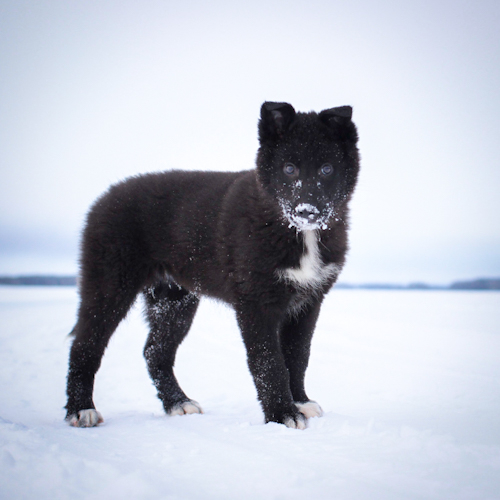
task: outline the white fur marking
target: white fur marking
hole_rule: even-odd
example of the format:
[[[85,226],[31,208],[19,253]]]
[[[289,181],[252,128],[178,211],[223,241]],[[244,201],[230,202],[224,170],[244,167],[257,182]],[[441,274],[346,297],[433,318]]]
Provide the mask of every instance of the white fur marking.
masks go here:
[[[323,411],[319,404],[313,401],[309,401],[305,403],[294,402],[300,412],[307,418],[320,417],[323,415]]]
[[[104,420],[100,412],[99,412],[94,409],[86,409],[78,412],[78,415],[72,415],[69,421],[69,425],[76,427],[93,427],[104,422]]]
[[[189,400],[177,405],[168,412],[170,416],[190,414],[194,414],[196,413],[203,414],[203,411],[201,407],[197,402],[193,400]]]
[[[318,242],[318,235],[316,231],[303,231],[304,243],[304,253],[301,258],[298,268],[290,268],[278,271],[280,278],[293,282],[301,286],[306,287],[310,286],[315,287],[321,286],[326,281],[340,272],[340,268],[335,264],[324,265],[321,259]]]

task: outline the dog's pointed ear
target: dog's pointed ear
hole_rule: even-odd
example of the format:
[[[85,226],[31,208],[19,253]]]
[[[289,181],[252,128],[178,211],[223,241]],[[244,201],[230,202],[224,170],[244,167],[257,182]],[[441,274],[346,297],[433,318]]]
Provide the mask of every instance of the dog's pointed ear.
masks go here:
[[[357,140],[357,135],[356,128],[352,120],[352,106],[342,106],[321,111],[319,115],[320,120],[326,125],[338,133],[343,138],[356,142]]]
[[[342,106],[324,110],[322,111],[319,116],[325,123],[329,124],[329,122],[333,120],[336,123],[342,125],[347,123],[351,121],[352,115],[352,106]]]
[[[261,143],[266,141],[279,139],[285,134],[294,120],[296,113],[293,107],[289,103],[265,102],[261,108],[261,114],[259,124],[259,138]]]

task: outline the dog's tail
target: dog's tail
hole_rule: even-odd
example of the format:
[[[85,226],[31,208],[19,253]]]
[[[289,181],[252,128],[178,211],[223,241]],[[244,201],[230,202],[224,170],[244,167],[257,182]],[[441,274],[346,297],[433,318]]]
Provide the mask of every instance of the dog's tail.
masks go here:
[[[68,333],[67,338],[75,338],[76,336],[76,323],[72,330]],[[77,273],[79,274],[76,277],[76,284],[77,288],[80,288],[81,282],[81,273]]]

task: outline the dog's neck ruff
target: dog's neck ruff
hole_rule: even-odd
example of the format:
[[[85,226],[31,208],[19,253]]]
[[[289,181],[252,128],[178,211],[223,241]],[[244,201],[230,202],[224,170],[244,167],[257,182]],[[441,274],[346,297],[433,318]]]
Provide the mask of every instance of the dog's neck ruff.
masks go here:
[[[304,252],[300,259],[299,266],[295,268],[290,268],[278,270],[278,274],[279,278],[303,288],[318,288],[331,278],[339,274],[341,267],[333,263],[326,265],[322,261],[319,249],[319,235],[317,230],[307,230],[302,232],[304,243]]]

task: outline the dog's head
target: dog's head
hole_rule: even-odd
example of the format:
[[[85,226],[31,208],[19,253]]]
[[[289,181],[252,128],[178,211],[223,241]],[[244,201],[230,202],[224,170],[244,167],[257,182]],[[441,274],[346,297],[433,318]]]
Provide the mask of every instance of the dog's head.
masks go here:
[[[352,109],[349,105],[325,110],[319,113],[296,113],[293,107],[286,103],[265,102],[262,106],[259,124],[259,134],[260,146],[257,158],[257,169],[259,181],[266,192],[275,198],[287,223],[299,230],[327,229],[333,220],[343,214],[355,186],[359,169],[358,151],[356,146],[358,138],[355,124],[351,121]]]

